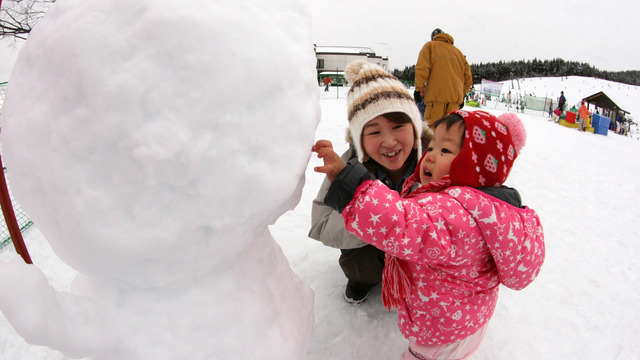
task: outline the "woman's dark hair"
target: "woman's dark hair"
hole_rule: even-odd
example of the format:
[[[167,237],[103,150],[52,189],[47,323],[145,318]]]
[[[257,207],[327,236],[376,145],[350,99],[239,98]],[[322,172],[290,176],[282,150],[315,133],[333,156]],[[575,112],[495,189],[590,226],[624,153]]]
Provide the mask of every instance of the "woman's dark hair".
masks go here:
[[[390,121],[394,123],[399,124],[412,123],[411,119],[406,113],[402,112],[389,112],[391,113],[386,113],[381,115],[386,118]]]
[[[430,126],[434,130],[440,125],[444,124],[447,130],[458,123],[462,128],[462,134],[460,143],[461,147],[464,142],[466,126],[465,125],[464,118],[460,115],[456,113],[448,114],[437,120]]]

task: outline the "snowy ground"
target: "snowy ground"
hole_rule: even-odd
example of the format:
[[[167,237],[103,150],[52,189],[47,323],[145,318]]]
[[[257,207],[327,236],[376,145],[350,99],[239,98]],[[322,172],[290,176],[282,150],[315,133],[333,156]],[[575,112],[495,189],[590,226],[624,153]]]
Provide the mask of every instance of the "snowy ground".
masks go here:
[[[640,313],[637,309],[640,299],[640,270],[636,264],[640,255],[640,221],[638,180],[640,176],[640,141],[614,134],[603,136],[580,132],[549,122],[539,113],[520,114],[528,133],[528,142],[515,164],[507,184],[519,190],[526,205],[538,211],[545,229],[547,257],[540,276],[531,286],[520,292],[503,289],[485,340],[474,360],[517,359],[640,359]],[[315,291],[315,323],[312,345],[307,360],[397,359],[407,344],[396,327],[396,314],[387,312],[382,305],[378,287],[367,302],[359,306],[347,305],[342,298],[345,279],[337,263],[339,251],[322,245],[306,236],[309,228],[311,203],[323,178],[311,169],[320,162],[313,157],[307,168],[305,185],[300,205],[280,218],[271,228],[272,235],[282,247],[293,269]],[[347,147],[344,140],[346,124],[345,88],[334,88],[329,92],[321,92],[322,120],[317,130],[317,137],[333,140],[339,151]],[[58,260],[35,225],[24,234],[35,264],[43,269],[57,288],[67,290],[75,272]],[[59,352],[27,344],[13,330],[4,317],[0,317],[0,352],[2,359],[16,360],[65,359]],[[562,88],[572,104],[579,99],[573,97],[578,91],[565,84]],[[485,110],[497,114],[503,111],[500,104],[489,103]],[[0,256],[3,261],[15,255],[9,246]]]

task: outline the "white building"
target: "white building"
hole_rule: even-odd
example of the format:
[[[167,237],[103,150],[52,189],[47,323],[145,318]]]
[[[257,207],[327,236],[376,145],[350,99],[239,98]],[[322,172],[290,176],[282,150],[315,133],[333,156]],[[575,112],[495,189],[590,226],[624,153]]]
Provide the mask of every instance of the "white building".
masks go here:
[[[389,60],[385,57],[377,56],[371,48],[367,47],[335,46],[317,46],[316,44],[315,49],[317,63],[316,67],[319,78],[323,75],[336,75],[343,74],[347,65],[352,62],[359,59],[378,64],[381,67],[388,72],[389,70]],[[338,85],[333,82],[332,85]]]

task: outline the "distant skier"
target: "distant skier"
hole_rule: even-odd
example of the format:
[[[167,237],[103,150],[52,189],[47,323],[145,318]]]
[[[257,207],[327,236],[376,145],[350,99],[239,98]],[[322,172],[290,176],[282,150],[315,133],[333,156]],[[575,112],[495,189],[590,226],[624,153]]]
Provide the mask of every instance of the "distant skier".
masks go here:
[[[562,113],[566,104],[566,99],[564,95],[563,91],[561,91],[561,95],[559,98],[558,104],[558,108],[560,111],[560,113]]]
[[[331,80],[329,76],[326,76],[323,81],[324,85],[325,83],[325,87],[324,91],[327,92],[329,91],[329,87],[331,83]]]
[[[579,130],[581,131],[585,131],[587,117],[591,115],[586,106],[584,101],[581,101],[581,106],[578,113],[579,117]]]

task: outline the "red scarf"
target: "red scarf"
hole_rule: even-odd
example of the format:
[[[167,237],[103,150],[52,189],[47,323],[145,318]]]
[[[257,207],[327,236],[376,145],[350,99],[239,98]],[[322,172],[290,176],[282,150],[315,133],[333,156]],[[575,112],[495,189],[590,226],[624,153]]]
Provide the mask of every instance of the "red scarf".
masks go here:
[[[411,295],[412,286],[405,261],[393,255],[387,253],[385,257],[385,266],[383,273],[382,300],[385,307],[391,311],[392,307],[398,308],[402,304],[402,300]],[[410,198],[414,197],[418,194],[426,192],[439,192],[452,185],[448,175],[439,180],[421,186],[409,194],[411,188],[418,184],[415,174],[406,180],[402,190],[402,194],[404,198]]]

